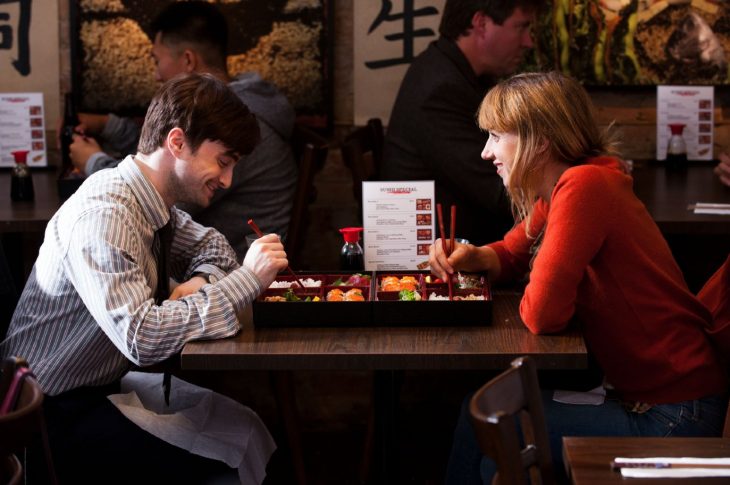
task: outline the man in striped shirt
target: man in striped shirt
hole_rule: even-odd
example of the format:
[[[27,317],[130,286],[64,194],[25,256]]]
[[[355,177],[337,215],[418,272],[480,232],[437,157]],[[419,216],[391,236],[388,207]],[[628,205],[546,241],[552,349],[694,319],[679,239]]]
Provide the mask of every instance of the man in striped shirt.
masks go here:
[[[194,74],[172,79],[161,87],[148,109],[136,155],[127,157],[118,167],[92,175],[51,219],[37,260],[12,319],[6,340],[0,344],[0,356],[17,355],[26,358],[47,396],[45,406],[54,457],[61,481],[147,482],[151,481],[195,483],[218,464],[176,448],[135,427],[105,397],[118,391],[119,379],[133,367],[157,364],[179,352],[187,341],[233,336],[239,329],[237,316],[287,265],[286,255],[276,235],[266,235],[253,244],[240,267],[232,248],[218,231],[196,224],[188,215],[172,206],[181,202],[208,205],[216,190],[229,186],[236,161],[252,151],[260,139],[256,118],[225,84],[211,76]],[[154,301],[158,275],[155,232],[169,223],[173,229],[169,258],[170,277],[182,283],[159,305]],[[134,453],[133,463],[140,468],[128,467],[129,453]]]

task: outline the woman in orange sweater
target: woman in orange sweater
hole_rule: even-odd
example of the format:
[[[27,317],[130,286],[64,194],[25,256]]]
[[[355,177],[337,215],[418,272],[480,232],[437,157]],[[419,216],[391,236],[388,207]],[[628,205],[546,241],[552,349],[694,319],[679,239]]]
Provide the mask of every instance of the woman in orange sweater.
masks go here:
[[[478,114],[480,127],[490,133],[481,157],[495,165],[510,195],[518,224],[501,241],[480,247],[459,244],[447,259],[438,240],[430,249],[431,270],[443,279],[457,271],[487,271],[495,283],[529,277],[519,311],[528,329],[537,334],[560,332],[575,318],[581,324],[586,343],[616,395],[597,407],[556,403],[547,391],[543,398],[556,471],[561,471],[561,436],[635,435],[640,436],[720,436],[727,402],[727,377],[719,359],[702,329],[709,324],[710,313],[689,291],[668,246],[643,204],[635,197],[624,163],[615,156],[615,143],[597,127],[587,93],[576,81],[558,73],[519,74],[495,86],[484,98]],[[449,464],[447,483],[479,483],[479,452],[471,426],[462,411]],[[492,472],[483,463],[482,480]]]

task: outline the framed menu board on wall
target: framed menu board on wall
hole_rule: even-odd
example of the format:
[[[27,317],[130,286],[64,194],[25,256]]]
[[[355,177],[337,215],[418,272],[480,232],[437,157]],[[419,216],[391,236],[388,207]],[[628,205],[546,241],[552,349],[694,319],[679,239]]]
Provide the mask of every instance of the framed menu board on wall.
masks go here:
[[[332,0],[214,0],[228,21],[228,68],[231,75],[254,70],[265,79],[277,85],[295,107],[300,118],[315,127],[329,127],[332,121],[331,110],[331,63]],[[154,16],[174,0],[71,0],[72,51],[75,93],[81,110],[95,112],[114,112],[130,115],[143,115],[148,103],[156,89],[149,28]]]

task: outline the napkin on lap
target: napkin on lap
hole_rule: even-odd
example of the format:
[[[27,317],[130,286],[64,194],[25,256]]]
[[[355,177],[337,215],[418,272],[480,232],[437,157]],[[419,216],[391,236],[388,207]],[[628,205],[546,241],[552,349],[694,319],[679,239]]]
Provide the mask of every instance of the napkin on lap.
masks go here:
[[[179,379],[173,376],[169,408],[165,403],[162,390],[163,374],[130,372],[122,379],[122,393],[108,396],[111,402],[130,420],[153,435],[167,442],[201,456],[222,461],[237,470],[242,484],[259,484],[264,480],[266,465],[276,446],[265,425],[254,411],[230,398]]]

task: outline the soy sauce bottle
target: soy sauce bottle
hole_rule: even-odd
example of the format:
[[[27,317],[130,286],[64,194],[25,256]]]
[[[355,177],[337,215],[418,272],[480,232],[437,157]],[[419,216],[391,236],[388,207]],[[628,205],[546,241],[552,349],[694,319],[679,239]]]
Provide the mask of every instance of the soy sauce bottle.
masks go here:
[[[341,270],[359,271],[364,270],[364,257],[363,250],[359,243],[359,233],[364,229],[361,227],[350,227],[338,229],[343,235],[345,242],[341,250],[340,257]]]
[[[66,93],[64,100],[64,113],[63,124],[60,137],[61,141],[62,171],[62,176],[68,176],[74,169],[69,153],[76,127],[80,124],[74,101],[73,93]]]
[[[34,198],[34,190],[32,177],[30,169],[27,164],[27,150],[18,150],[11,153],[15,160],[15,165],[12,170],[11,179],[11,199],[14,201],[32,201]]]
[[[686,168],[688,162],[686,144],[683,136],[684,124],[669,124],[671,135],[668,143],[666,163],[667,168],[673,170],[680,170]]]

